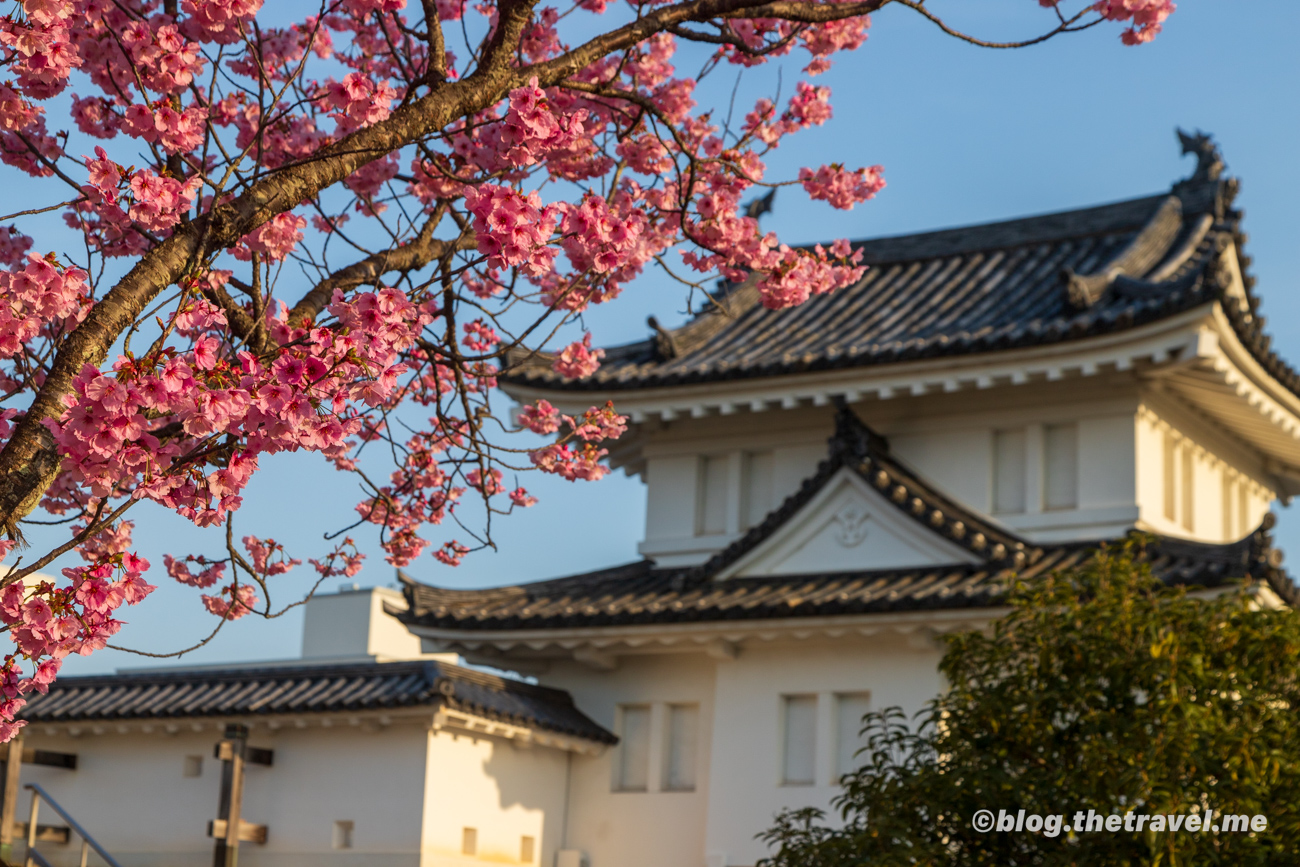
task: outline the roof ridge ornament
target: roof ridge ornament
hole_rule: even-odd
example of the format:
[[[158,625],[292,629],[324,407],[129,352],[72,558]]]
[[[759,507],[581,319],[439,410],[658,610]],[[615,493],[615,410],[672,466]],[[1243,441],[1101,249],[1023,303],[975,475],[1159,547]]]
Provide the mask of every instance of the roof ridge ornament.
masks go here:
[[[1177,194],[1168,196],[1133,239],[1120,252],[1098,269],[1088,274],[1079,274],[1068,266],[1062,269],[1061,276],[1070,308],[1083,311],[1098,301],[1119,277],[1137,277],[1146,273],[1167,255],[1183,227],[1183,203]]]
[[[762,215],[773,212],[774,199],[777,188],[773,187],[766,195],[753,199],[746,204],[745,209],[745,216],[757,221]]]
[[[647,324],[654,333],[652,339],[656,360],[665,361],[677,358],[680,353],[680,349],[672,332],[662,326],[655,315],[649,315],[647,319]]]
[[[853,459],[860,460],[874,454],[881,456],[888,455],[890,451],[888,440],[869,426],[850,409],[847,402],[843,396],[835,396],[832,400],[836,408],[835,430],[828,442],[830,457],[848,462]]]
[[[1176,132],[1184,155],[1191,154],[1197,158],[1197,164],[1190,176],[1174,184],[1171,192],[1183,198],[1185,203],[1192,203],[1192,211],[1204,210],[1212,213],[1217,221],[1222,221],[1226,218],[1240,219],[1241,214],[1230,209],[1241,187],[1238,178],[1224,176],[1227,166],[1220,149],[1213,139],[1212,135],[1199,130],[1192,134],[1178,128]]]
[[[1192,175],[1181,183],[1213,182],[1219,181],[1226,168],[1226,163],[1217,144],[1213,141],[1213,136],[1198,129],[1193,135],[1179,128],[1175,129],[1182,148],[1182,155],[1193,154],[1197,157],[1197,164]]]

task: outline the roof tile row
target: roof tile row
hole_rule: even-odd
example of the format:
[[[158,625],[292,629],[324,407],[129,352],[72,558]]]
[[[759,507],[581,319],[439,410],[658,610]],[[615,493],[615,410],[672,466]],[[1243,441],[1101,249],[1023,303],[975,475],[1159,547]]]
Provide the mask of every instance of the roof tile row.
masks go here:
[[[58,678],[47,695],[33,696],[19,716],[29,722],[58,723],[216,717],[247,717],[310,713],[340,713],[442,706],[518,725],[529,726],[604,743],[614,743],[616,738],[577,709],[566,691],[537,686],[435,661],[255,667],[192,671],[123,673],[112,675]]]

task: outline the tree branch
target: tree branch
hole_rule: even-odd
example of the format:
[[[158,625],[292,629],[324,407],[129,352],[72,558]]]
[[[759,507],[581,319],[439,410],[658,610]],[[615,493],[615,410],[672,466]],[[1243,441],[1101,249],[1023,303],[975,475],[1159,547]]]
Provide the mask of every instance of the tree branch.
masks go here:
[[[422,0],[425,17],[425,25],[429,55],[427,66],[423,76],[425,83],[432,84],[445,81],[447,72],[445,41],[435,0]]]
[[[361,285],[374,284],[385,273],[414,271],[455,252],[474,249],[476,242],[473,232],[463,233],[457,238],[450,241],[432,238],[438,219],[432,218],[425,223],[418,236],[408,243],[370,256],[335,272],[312,288],[289,312],[289,322],[296,323],[315,319],[328,302],[335,289],[351,289]]]

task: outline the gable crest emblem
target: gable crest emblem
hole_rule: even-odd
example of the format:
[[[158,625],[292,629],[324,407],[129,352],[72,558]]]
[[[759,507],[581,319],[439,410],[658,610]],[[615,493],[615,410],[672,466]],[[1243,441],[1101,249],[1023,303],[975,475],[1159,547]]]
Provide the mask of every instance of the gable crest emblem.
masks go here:
[[[834,517],[836,525],[836,538],[840,545],[849,548],[855,547],[864,541],[868,533],[867,526],[868,514],[862,504],[856,502],[847,504],[837,511]]]

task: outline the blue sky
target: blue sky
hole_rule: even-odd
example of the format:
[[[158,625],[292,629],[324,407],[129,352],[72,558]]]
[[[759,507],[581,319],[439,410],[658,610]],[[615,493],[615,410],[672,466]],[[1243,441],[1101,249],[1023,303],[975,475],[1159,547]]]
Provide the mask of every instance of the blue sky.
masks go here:
[[[835,117],[827,126],[797,136],[770,158],[771,176],[793,177],[799,166],[841,161],[853,166],[883,163],[888,186],[875,200],[846,213],[807,200],[798,189],[782,189],[766,225],[790,243],[896,234],[1064,209],[1159,192],[1190,171],[1193,160],[1179,156],[1174,127],[1211,131],[1220,143],[1232,174],[1240,177],[1252,265],[1276,347],[1286,357],[1300,362],[1300,248],[1295,203],[1300,201],[1300,55],[1293,43],[1300,26],[1300,5],[1291,0],[1184,0],[1155,43],[1134,49],[1120,45],[1117,27],[1105,27],[1030,49],[1000,52],[959,44],[903,7],[877,14],[868,43],[821,79],[834,90]],[[482,586],[532,580],[633,560],[644,519],[643,487],[618,474],[596,484],[571,484],[550,477],[524,480],[543,500],[534,508],[496,524],[499,552],[478,553],[451,570],[426,557],[407,569],[419,579],[448,586]],[[321,535],[349,523],[358,494],[354,484],[309,456],[285,455],[270,459],[247,493],[236,531],[275,537],[304,559],[326,549]],[[127,612],[119,643],[153,651],[176,650],[212,628],[193,591],[170,583],[160,571],[163,552],[218,551],[215,540],[159,509],[141,505],[136,537],[140,551],[156,564],[157,595]],[[682,321],[683,292],[664,278],[648,276],[586,321],[600,343],[642,339],[650,312],[669,324]],[[228,625],[213,643],[180,661],[189,664],[295,656],[301,639],[301,616],[296,610],[273,622],[250,618]],[[983,37],[998,39],[1025,36],[1047,20],[1034,0],[938,0],[930,5]],[[158,663],[112,651],[69,661],[65,672],[89,673]],[[357,534],[368,561],[357,580],[365,586],[394,580],[370,534]],[[1283,508],[1277,536],[1282,546],[1300,552],[1300,519]],[[757,69],[741,95],[771,91],[778,66]],[[282,603],[301,591],[312,570],[303,566],[283,580]],[[710,88],[725,101],[733,78]],[[787,95],[797,67],[792,60],[785,79]]]

